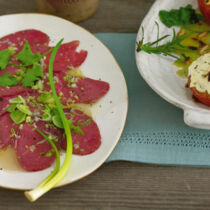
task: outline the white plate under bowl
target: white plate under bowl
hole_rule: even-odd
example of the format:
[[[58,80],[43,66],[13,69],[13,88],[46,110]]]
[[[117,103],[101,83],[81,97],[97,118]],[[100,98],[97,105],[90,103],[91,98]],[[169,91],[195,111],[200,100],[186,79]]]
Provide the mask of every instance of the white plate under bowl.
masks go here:
[[[210,108],[200,103],[197,103],[192,100],[192,94],[189,89],[185,88],[185,85],[188,79],[182,79],[176,75],[177,67],[173,66],[172,64],[174,60],[168,57],[160,56],[161,55],[148,54],[144,52],[136,53],[136,58],[137,66],[141,75],[150,86],[156,92],[167,101],[184,110],[184,120],[186,124],[193,127],[206,129],[210,129]],[[145,41],[143,42],[154,41],[157,39],[157,27],[155,21],[159,22],[160,30],[160,36],[168,34],[172,34],[172,29],[167,28],[160,20],[158,15],[160,10],[166,10],[177,9],[188,4],[192,4],[194,8],[198,8],[197,0],[187,0],[183,1],[179,0],[156,0],[156,1],[143,21],[138,33],[137,38],[137,43],[142,37],[142,27],[144,27]],[[177,27],[176,30],[180,30]]]
[[[80,179],[95,171],[108,157],[111,153],[116,145],[120,137],[124,127],[126,119],[128,107],[128,96],[126,83],[122,72],[118,64],[110,52],[97,38],[87,31],[80,27],[64,19],[49,15],[37,14],[15,14],[13,15],[0,16],[0,37],[20,30],[29,29],[35,29],[40,30],[48,34],[53,45],[63,37],[65,43],[74,40],[80,40],[80,49],[84,49],[88,51],[88,56],[84,64],[80,67],[86,76],[95,79],[100,79],[109,83],[110,85],[110,90],[107,95],[91,107],[91,113],[100,130],[102,138],[102,143],[99,149],[92,154],[84,156],[79,156],[73,155],[72,161],[68,172],[66,176],[58,185],[59,186],[65,185]],[[13,189],[29,189],[33,188],[38,184],[52,171],[53,167],[39,172],[26,172],[17,167],[15,160],[8,152],[0,152],[0,167],[4,169],[0,171],[0,186]],[[64,154],[60,156],[64,160]]]

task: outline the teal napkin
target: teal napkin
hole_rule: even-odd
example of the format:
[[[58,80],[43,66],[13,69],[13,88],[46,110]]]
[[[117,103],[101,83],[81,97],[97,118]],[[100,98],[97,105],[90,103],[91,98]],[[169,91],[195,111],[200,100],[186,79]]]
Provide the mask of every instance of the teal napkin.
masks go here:
[[[135,54],[134,54],[136,34],[101,33],[96,35],[112,52],[122,68],[127,83],[129,95],[129,110],[126,125],[124,131],[118,144],[107,161],[122,160],[156,164],[181,165],[203,167],[203,166],[210,167],[210,131],[202,130],[189,127],[183,123],[183,111],[165,101],[152,90],[141,77],[135,63]]]

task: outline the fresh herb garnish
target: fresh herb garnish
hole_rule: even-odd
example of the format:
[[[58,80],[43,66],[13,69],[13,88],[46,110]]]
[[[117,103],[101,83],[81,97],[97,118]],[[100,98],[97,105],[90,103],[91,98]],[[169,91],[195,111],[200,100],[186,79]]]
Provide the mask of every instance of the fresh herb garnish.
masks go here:
[[[13,76],[9,73],[8,72],[0,76],[0,86],[2,87],[6,87],[15,86],[19,83],[18,82],[17,78]]]
[[[60,100],[56,92],[53,76],[53,65],[55,58],[57,52],[63,40],[63,38],[56,46],[53,50],[53,51],[50,58],[49,65],[49,79],[51,88],[55,102],[63,124],[66,136],[67,145],[65,159],[63,164],[60,170],[55,170],[40,184],[34,189],[30,191],[25,191],[25,195],[30,201],[34,201],[47,192],[57,184],[66,174],[69,168],[70,163],[71,161],[73,148],[72,143],[72,139],[70,127],[68,121],[68,120],[65,115],[62,108],[63,108],[60,102]]]
[[[71,120],[73,119],[69,120],[69,124],[71,129],[73,130],[71,131],[75,131],[73,132],[79,135],[84,135],[84,132],[83,131],[79,126],[73,125],[73,120]]]
[[[200,12],[192,8],[192,5],[188,5],[185,7],[181,7],[177,10],[173,9],[169,11],[162,10],[159,12],[159,16],[162,23],[166,25],[168,27],[176,26],[180,26],[197,23],[202,20],[203,20],[203,17]]]
[[[32,112],[31,112],[29,107],[26,105],[21,104],[17,104],[16,108],[27,115],[31,116],[32,114]]]
[[[191,50],[181,44],[181,42],[190,36],[192,35],[190,34],[185,34],[178,36],[177,36],[175,31],[173,28],[173,35],[172,39],[164,44],[159,45],[159,43],[169,37],[171,35],[165,35],[153,42],[149,42],[144,44],[144,30],[142,27],[142,38],[137,45],[137,52],[143,51],[149,54],[161,54],[165,56],[169,56],[177,59],[181,61],[182,61],[181,58],[173,54],[176,52],[189,52],[193,50]],[[159,30],[159,27],[158,28]],[[159,35],[158,36],[159,38]]]
[[[10,105],[7,109],[7,111],[11,113],[11,112],[15,111],[17,105],[15,104]]]
[[[39,62],[42,57],[43,56],[39,53],[32,53],[31,48],[28,42],[29,41],[26,41],[24,46],[21,52],[20,52],[16,55],[17,59],[23,63],[24,65],[29,66],[35,63]]]
[[[0,86],[2,87],[6,87],[15,86],[19,83],[17,82],[23,79],[24,80],[20,83],[25,87],[32,87],[34,84],[34,82],[40,80],[43,76],[43,72],[42,68],[38,63],[43,56],[44,58],[44,56],[52,51],[52,49],[51,49],[42,55],[39,53],[32,53],[29,43],[26,41],[22,51],[16,55],[16,58],[22,62],[24,64],[16,64],[9,62],[10,59],[13,54],[13,53],[9,48],[4,50],[0,50],[0,70],[4,70],[8,65],[11,65],[19,67],[24,68],[33,64],[33,68],[32,69],[28,69],[25,74],[19,75],[13,76],[9,73],[5,73],[4,75],[0,76]]]
[[[42,119],[44,121],[51,122],[52,120],[51,110],[49,106],[47,105],[45,105],[45,109],[41,111],[43,112]]]
[[[10,138],[14,137],[16,134],[14,128],[11,128]]]
[[[10,113],[10,117],[14,122],[15,124],[19,124],[25,121],[26,119],[26,114],[19,110],[14,110],[14,111]]]
[[[84,133],[82,129],[81,130],[80,126],[77,125],[77,126],[73,124],[73,120],[71,119],[69,120],[68,121],[69,125],[71,130],[75,133],[80,135],[84,135]],[[64,127],[64,126],[61,119],[59,114],[55,114],[52,118],[52,120],[53,124],[59,128],[63,129]]]
[[[52,116],[52,121],[55,126],[62,129],[64,128],[62,121],[60,117],[59,113],[57,113]]]
[[[25,87],[32,87],[34,86],[36,81],[39,81],[43,76],[44,78],[43,69],[39,64],[35,63],[32,68],[28,69],[23,76],[23,78],[21,82],[22,86]]]
[[[40,79],[44,76],[43,73],[42,67],[38,64],[42,58],[51,52],[52,52],[53,48],[42,54],[38,53],[33,53],[29,44],[27,40],[22,50],[16,55],[15,56],[15,51],[9,47],[9,48],[0,51],[0,70],[4,70],[8,65],[15,66],[20,68],[17,72],[15,76],[10,75],[12,74],[7,73],[4,75],[0,76],[0,86],[3,87],[16,86],[20,80],[23,87],[30,87],[34,86],[36,81],[40,81]],[[18,60],[22,62],[22,64],[18,64],[10,62],[10,59],[13,54],[17,60]],[[33,67],[29,69],[26,68],[31,66],[33,66]]]
[[[25,121],[26,121],[27,115],[29,116],[33,115],[32,114],[29,107],[26,105],[26,101],[25,100],[22,96],[18,96],[18,97],[11,99],[9,101],[11,105],[7,108],[7,111],[10,112],[10,118],[16,123],[14,124],[19,124]]]
[[[9,102],[12,104],[22,104],[20,103],[25,104],[26,104],[26,103],[25,99],[21,96],[19,95],[18,97],[10,99]]]
[[[44,91],[43,92],[37,99],[38,101],[39,102],[47,104],[51,107],[53,107],[55,103],[55,101],[52,94],[50,92]]]
[[[90,125],[92,121],[89,117],[87,120],[80,122],[79,122],[76,124],[82,127],[85,127],[89,125],[89,123]]]
[[[52,108],[50,115],[51,115],[51,119],[54,125],[59,128],[62,129],[64,129],[64,126],[59,113],[58,110],[54,108],[53,110]],[[80,135],[84,135],[84,133],[82,129],[81,129],[79,125],[75,125],[73,124],[73,120],[71,119],[69,120],[68,121],[69,125],[71,130],[75,133]],[[48,113],[49,115],[49,112]]]
[[[8,49],[4,49],[6,50],[1,50],[0,53],[0,70],[2,70],[6,68],[9,63],[9,62],[11,55],[11,51]]]

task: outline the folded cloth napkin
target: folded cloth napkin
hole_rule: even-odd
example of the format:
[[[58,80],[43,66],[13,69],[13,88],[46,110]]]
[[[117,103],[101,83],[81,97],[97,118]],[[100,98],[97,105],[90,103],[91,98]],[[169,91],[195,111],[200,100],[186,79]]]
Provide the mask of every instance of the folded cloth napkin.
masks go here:
[[[115,149],[107,161],[122,160],[156,164],[179,165],[206,167],[210,166],[210,131],[192,128],[184,124],[183,117],[183,111],[165,101],[152,90],[141,77],[136,66],[135,59],[135,44],[136,34],[103,33],[97,34],[96,35],[112,52],[122,68],[125,78],[127,82],[129,98],[129,108],[126,126],[119,142]]]

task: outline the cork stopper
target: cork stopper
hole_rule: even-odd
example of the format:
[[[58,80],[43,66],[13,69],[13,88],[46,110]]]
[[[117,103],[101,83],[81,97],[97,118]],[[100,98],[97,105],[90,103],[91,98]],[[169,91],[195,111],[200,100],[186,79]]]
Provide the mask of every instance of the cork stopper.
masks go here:
[[[84,20],[88,18],[94,14],[98,7],[98,1],[100,0],[37,0],[37,3],[39,12],[51,14],[59,16],[69,20],[73,22],[79,22]]]

